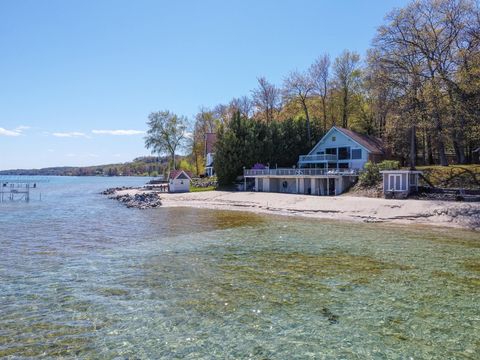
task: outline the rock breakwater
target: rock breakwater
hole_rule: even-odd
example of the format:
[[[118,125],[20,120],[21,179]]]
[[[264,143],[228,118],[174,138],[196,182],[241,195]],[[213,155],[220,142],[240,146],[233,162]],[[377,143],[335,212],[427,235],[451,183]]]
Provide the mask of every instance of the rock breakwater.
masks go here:
[[[133,188],[111,188],[102,192],[103,195],[107,195],[109,198],[114,199],[120,202],[129,208],[145,209],[154,208],[158,207],[162,205],[161,199],[158,193],[152,192],[144,192],[132,194],[133,193],[118,193],[124,190],[129,190]]]

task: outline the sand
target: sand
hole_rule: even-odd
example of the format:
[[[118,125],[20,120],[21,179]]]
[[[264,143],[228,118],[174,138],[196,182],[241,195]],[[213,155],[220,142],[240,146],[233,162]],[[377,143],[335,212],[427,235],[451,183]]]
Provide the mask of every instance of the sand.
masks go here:
[[[423,224],[433,226],[441,226],[463,228],[480,231],[480,203],[470,203],[420,200],[396,200],[360,197],[345,195],[333,197],[324,197],[304,195],[272,193],[242,192],[209,191],[205,192],[183,193],[172,194],[160,192],[162,207],[190,207],[208,209],[247,211],[258,213],[307,217],[311,218],[368,222],[382,222],[406,224]],[[137,193],[149,191],[137,189],[116,191],[116,195],[127,194],[133,195]]]

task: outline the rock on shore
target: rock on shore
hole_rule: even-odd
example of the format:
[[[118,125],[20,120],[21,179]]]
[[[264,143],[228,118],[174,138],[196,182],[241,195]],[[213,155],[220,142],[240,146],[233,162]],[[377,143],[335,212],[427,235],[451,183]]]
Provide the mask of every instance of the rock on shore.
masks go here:
[[[158,193],[152,192],[144,192],[132,194],[127,193],[122,194],[118,194],[119,191],[131,189],[132,188],[127,188],[111,188],[106,190],[101,193],[110,197],[108,198],[114,199],[122,203],[129,208],[145,209],[158,207],[162,205],[161,199]]]

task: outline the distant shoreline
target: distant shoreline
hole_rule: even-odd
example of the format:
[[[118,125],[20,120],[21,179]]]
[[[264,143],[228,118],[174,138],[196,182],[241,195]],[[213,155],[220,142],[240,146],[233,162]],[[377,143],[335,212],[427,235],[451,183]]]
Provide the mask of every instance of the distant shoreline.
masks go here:
[[[38,174],[30,173],[32,174],[27,173],[23,174],[14,173],[10,173],[6,171],[0,171],[0,176],[43,176],[41,177],[48,176],[70,177],[85,177],[106,178],[116,178],[114,177],[121,178],[128,177],[149,178],[157,177],[159,176],[147,175],[116,175],[112,176],[106,175],[80,175],[74,174],[76,175],[70,174]]]
[[[158,193],[161,199],[162,207],[187,207],[222,210],[247,211],[255,213],[296,216],[318,219],[341,220],[371,223],[417,224],[433,226],[442,226],[480,231],[480,203],[469,203],[421,200],[396,200],[349,196],[323,197],[307,195],[272,193],[209,191],[207,192],[185,193],[172,194],[168,193]],[[151,192],[150,190],[138,189],[128,189],[115,192],[113,196],[142,194]]]

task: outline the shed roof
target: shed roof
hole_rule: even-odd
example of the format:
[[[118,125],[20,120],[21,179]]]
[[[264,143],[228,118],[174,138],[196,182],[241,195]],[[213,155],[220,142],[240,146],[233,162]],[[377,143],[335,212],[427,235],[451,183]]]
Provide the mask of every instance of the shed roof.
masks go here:
[[[173,180],[178,178],[182,173],[185,174],[191,181],[192,175],[190,172],[182,170],[171,170],[168,178]]]

